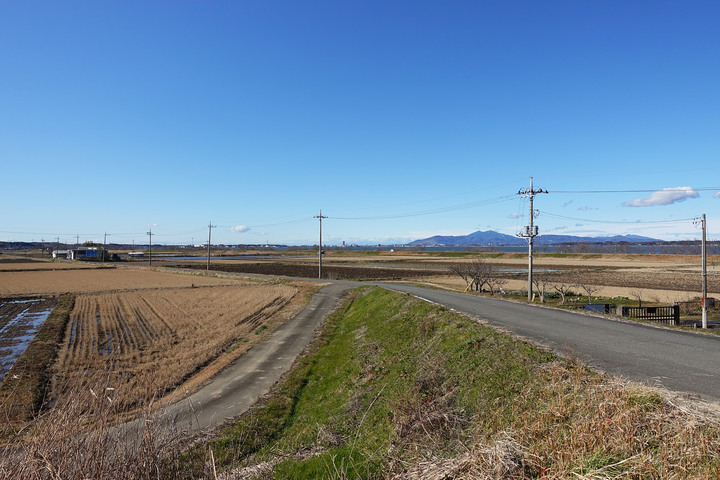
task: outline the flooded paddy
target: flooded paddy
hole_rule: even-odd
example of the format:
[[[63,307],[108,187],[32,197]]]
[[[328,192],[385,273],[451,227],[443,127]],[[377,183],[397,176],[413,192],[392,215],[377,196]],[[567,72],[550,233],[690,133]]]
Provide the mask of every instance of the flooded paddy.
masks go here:
[[[0,381],[11,368],[33,338],[38,329],[46,319],[56,304],[55,299],[35,298],[33,299],[22,299],[0,300]]]

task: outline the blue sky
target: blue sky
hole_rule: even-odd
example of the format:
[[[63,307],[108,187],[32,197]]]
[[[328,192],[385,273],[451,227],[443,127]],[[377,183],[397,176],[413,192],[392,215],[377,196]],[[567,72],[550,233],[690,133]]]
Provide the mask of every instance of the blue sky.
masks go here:
[[[316,243],[319,211],[323,212],[323,243],[396,243],[438,234],[459,235],[487,229],[515,235],[528,222],[528,201],[516,192],[533,184],[550,192],[535,197],[539,232],[581,235],[636,234],[671,240],[701,237],[691,218],[707,213],[710,238],[720,237],[720,2],[711,1],[343,1],[3,2],[0,6],[0,172],[0,240],[90,240],[145,243],[151,227],[154,243],[201,243],[207,241],[208,223],[214,224],[213,243]]]

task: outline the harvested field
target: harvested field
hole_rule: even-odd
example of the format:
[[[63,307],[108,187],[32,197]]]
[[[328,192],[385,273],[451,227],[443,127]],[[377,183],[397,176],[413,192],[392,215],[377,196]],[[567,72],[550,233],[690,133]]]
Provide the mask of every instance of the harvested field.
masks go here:
[[[283,321],[278,314],[291,300],[300,289],[289,285],[236,285],[212,287],[163,289],[78,295],[55,368],[55,396],[80,388],[90,388],[84,382],[93,376],[87,373],[105,372],[107,383],[124,407],[143,405],[158,394],[165,393],[175,388],[222,353],[245,339],[256,338],[265,329],[272,330],[274,325]]]
[[[174,273],[162,272],[141,268],[117,268],[103,269],[92,268],[79,270],[33,271],[14,271],[10,272],[0,271],[0,296],[41,295],[54,295],[65,292],[75,292],[82,293],[151,288],[175,288],[179,287],[229,285],[237,284],[236,280],[224,278],[207,277],[198,275],[181,275]]]
[[[589,254],[564,257],[538,255],[534,263],[537,278],[541,277],[550,282],[573,284],[583,283],[596,286],[609,292],[612,288],[616,295],[628,296],[630,290],[642,289],[655,292],[652,296],[674,301],[698,296],[701,290],[701,280],[699,259],[691,256],[669,255],[631,255]],[[434,257],[418,255],[330,256],[323,261],[323,277],[329,279],[430,281],[436,285],[445,285],[455,288],[457,281],[450,272],[450,266],[470,262],[481,258],[497,267],[510,284],[523,288],[522,283],[527,277],[527,255],[513,253],[487,257],[472,257],[453,259],[440,256]],[[216,271],[317,278],[317,261],[307,257],[289,258],[262,261],[258,260],[215,261],[210,268]],[[708,262],[708,290],[712,294],[720,297],[720,259],[711,256]],[[205,269],[204,263],[188,261],[171,263],[176,267],[192,269]]]
[[[384,280],[394,280],[427,276],[430,272],[426,269],[403,268],[403,266],[391,267],[324,265],[323,264],[323,278],[331,279]],[[310,264],[270,262],[259,263],[216,263],[211,265],[211,270],[216,271],[295,277],[317,278],[319,266]],[[178,268],[199,269],[204,269],[205,266],[194,264],[177,264]]]
[[[42,271],[65,270],[81,270],[103,268],[109,268],[95,264],[76,262],[73,263],[64,261],[60,262],[42,261],[35,262],[12,262],[0,263],[0,272],[29,271]]]

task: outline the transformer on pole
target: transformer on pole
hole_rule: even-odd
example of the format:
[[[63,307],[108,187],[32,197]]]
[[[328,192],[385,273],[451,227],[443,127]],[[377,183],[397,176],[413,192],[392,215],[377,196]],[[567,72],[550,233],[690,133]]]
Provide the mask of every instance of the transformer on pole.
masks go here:
[[[534,237],[538,236],[538,227],[533,225],[534,215],[533,202],[534,196],[540,193],[548,194],[548,190],[536,189],[533,188],[533,177],[530,177],[530,189],[521,189],[517,194],[530,199],[529,205],[529,225],[525,227],[525,231],[517,234],[517,235],[528,239],[529,250],[528,263],[528,301],[532,301],[533,269],[533,243]]]

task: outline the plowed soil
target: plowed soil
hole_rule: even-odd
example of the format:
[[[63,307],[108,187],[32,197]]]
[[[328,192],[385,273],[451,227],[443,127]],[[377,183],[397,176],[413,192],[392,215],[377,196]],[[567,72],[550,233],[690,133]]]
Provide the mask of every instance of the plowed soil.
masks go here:
[[[0,296],[39,295],[53,295],[66,292],[80,293],[151,288],[163,288],[236,284],[236,280],[195,275],[179,275],[175,273],[160,272],[141,268],[96,269],[92,268],[79,270],[33,271],[0,271]]]

